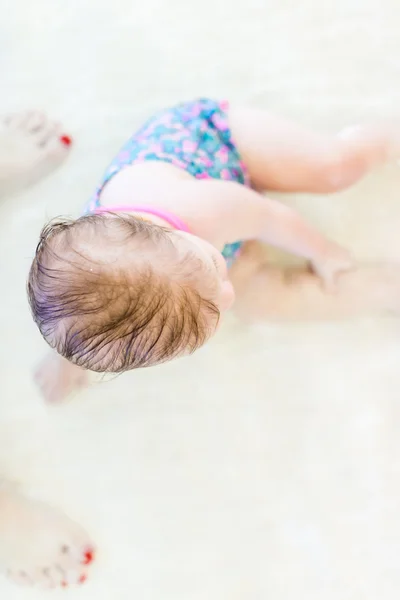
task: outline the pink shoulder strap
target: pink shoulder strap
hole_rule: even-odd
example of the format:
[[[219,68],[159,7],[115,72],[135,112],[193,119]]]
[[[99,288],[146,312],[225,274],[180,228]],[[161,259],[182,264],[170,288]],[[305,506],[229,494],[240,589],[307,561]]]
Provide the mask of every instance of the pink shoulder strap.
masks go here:
[[[144,206],[119,205],[110,207],[101,206],[97,207],[94,211],[95,214],[99,214],[107,212],[115,213],[122,212],[130,212],[144,213],[156,216],[165,221],[175,229],[189,233],[190,233],[190,229],[185,222],[175,215],[166,211],[152,207]]]

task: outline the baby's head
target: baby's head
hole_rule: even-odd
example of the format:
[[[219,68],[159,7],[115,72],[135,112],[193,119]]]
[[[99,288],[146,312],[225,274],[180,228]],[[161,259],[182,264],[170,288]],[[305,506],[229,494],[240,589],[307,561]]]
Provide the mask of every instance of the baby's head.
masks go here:
[[[43,229],[28,279],[28,295],[34,319],[47,342],[68,360],[84,368],[99,372],[118,373],[135,368],[151,366],[194,351],[205,343],[216,330],[221,313],[232,304],[234,296],[222,255],[210,244],[190,234],[169,230],[128,214],[118,215],[106,213],[81,217],[77,220],[59,220],[48,225]]]

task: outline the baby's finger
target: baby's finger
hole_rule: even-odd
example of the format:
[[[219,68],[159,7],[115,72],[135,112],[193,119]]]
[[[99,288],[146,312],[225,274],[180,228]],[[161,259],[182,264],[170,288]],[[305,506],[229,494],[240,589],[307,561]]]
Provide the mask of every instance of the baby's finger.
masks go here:
[[[325,292],[329,294],[332,294],[336,292],[336,273],[327,273],[323,274],[323,287]]]

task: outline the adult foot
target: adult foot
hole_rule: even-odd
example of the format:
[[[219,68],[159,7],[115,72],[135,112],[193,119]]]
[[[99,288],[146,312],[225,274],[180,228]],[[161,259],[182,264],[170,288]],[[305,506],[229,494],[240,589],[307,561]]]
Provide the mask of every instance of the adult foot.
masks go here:
[[[88,568],[94,557],[94,548],[86,532],[78,525],[62,514],[44,504],[26,498],[11,487],[4,485],[0,489],[0,568],[11,581],[27,586],[35,586],[49,589],[84,583],[88,575]]]
[[[59,124],[48,119],[43,113],[35,111],[27,111],[8,116],[0,120],[0,196],[16,192],[46,176],[63,162],[68,154],[71,143],[71,138],[65,134]]]

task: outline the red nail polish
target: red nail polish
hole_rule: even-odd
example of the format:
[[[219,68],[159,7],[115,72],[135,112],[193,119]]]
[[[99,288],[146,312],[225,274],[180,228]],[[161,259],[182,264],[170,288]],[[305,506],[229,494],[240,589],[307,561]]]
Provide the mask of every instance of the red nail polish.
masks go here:
[[[85,565],[89,565],[93,560],[94,558],[93,551],[91,550],[87,550],[84,554],[83,564]]]
[[[70,146],[72,144],[72,140],[70,136],[66,135],[62,135],[60,138],[61,143],[65,145],[66,146]]]
[[[81,575],[78,581],[79,584],[83,584],[87,579],[87,575],[86,574],[82,574],[84,575]]]

